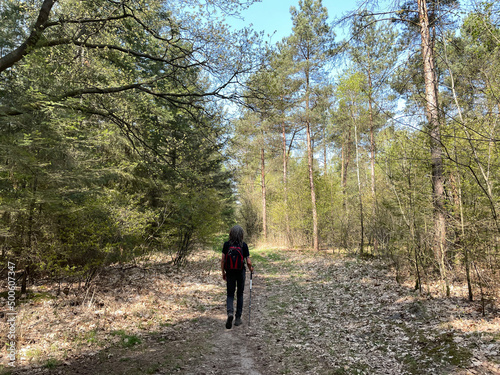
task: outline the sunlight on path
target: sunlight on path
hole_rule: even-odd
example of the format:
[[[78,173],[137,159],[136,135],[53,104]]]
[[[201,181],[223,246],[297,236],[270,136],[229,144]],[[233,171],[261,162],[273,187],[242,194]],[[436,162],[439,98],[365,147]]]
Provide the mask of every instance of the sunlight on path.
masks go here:
[[[188,375],[266,375],[267,373],[262,371],[262,365],[259,361],[260,354],[256,348],[260,346],[255,343],[256,336],[255,332],[259,329],[257,320],[260,309],[260,296],[254,295],[257,286],[260,290],[259,281],[253,283],[252,306],[252,326],[248,327],[249,279],[247,276],[245,291],[243,317],[242,315],[243,324],[237,327],[233,325],[232,329],[225,329],[226,314],[225,313],[225,294],[220,296],[220,307],[210,312],[209,317],[214,325],[209,344],[211,348],[200,364],[186,373]]]

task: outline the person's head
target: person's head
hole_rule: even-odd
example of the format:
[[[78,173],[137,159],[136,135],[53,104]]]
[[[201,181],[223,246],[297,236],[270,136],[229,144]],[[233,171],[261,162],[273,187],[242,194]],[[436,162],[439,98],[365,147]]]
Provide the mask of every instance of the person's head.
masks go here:
[[[244,232],[241,226],[237,225],[236,225],[232,227],[229,233],[229,242],[234,243],[243,243]]]

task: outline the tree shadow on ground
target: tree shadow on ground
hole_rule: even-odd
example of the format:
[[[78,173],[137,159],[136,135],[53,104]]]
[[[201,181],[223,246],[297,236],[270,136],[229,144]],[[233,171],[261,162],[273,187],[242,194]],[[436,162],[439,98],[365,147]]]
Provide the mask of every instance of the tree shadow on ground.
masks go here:
[[[164,374],[181,373],[205,359],[210,351],[210,340],[215,331],[224,325],[222,320],[205,317],[200,317],[181,322],[160,332],[143,333],[139,332],[129,332],[125,334],[119,344],[107,347],[100,350],[84,353],[72,358],[68,358],[63,361],[49,361],[42,365],[30,365],[4,370],[3,374],[19,375],[30,374],[103,375]]]

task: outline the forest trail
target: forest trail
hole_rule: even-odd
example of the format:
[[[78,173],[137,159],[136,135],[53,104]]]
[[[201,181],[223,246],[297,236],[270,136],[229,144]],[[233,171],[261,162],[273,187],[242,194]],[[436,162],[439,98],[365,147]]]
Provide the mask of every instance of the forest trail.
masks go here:
[[[320,374],[418,375],[423,374],[500,375],[500,319],[497,311],[492,311],[484,318],[479,314],[478,305],[465,302],[459,289],[454,290],[455,298],[447,299],[422,297],[407,285],[397,285],[394,276],[379,260],[362,260],[331,254],[284,250],[251,250],[256,269],[253,280],[251,325],[248,327],[248,276],[245,297],[243,325],[229,330],[225,328],[225,290],[218,266],[218,255],[212,252],[200,254],[182,269],[174,269],[155,260],[129,268],[110,270],[96,279],[92,292],[93,298],[69,294],[25,305],[20,323],[24,339],[24,359],[14,371],[5,367],[2,373],[19,374],[131,374],[229,375]]]
[[[262,347],[255,338],[260,330],[259,319],[261,312],[261,304],[267,298],[263,280],[258,277],[254,277],[253,282],[251,307],[253,312],[250,318],[249,301],[249,276],[248,271],[245,284],[244,309],[242,318],[243,324],[239,326],[234,326],[230,329],[225,328],[226,317],[225,306],[225,297],[221,295],[221,306],[212,312],[210,321],[212,325],[208,331],[210,331],[208,353],[195,365],[180,373],[188,375],[222,375],[226,374],[237,375],[267,375],[266,366],[261,360],[261,351]]]

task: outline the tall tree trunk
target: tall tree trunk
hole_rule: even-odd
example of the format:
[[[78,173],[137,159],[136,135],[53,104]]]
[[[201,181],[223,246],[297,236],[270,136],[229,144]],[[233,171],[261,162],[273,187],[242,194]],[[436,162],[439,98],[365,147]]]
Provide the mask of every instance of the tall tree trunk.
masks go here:
[[[438,95],[438,88],[437,79],[434,62],[434,44],[431,35],[431,27],[429,21],[427,5],[426,0],[417,0],[420,26],[420,30],[424,71],[426,110],[429,131],[432,166],[433,197],[434,215],[434,232],[433,249],[435,257],[438,263],[441,277],[446,289],[446,295],[450,296],[450,289],[446,271],[446,253],[447,249],[446,236],[446,220],[444,202],[444,184],[442,151],[439,118]]]
[[[343,142],[341,148],[341,186],[343,198],[342,205],[344,211],[345,211],[346,205],[346,197],[345,199],[346,191],[346,178],[345,180],[346,172],[346,143]]]
[[[346,195],[344,179],[345,171],[345,160],[346,154],[345,150],[346,146],[344,142],[342,142],[341,147],[341,180],[342,202],[342,214],[340,220],[340,242],[342,247],[345,248],[347,247],[346,234],[345,236],[346,231],[346,227],[345,223],[346,217],[346,200],[345,193]],[[333,213],[333,218],[336,214],[334,207],[336,206],[332,203]]]
[[[458,164],[456,137],[454,137],[455,140],[454,149],[456,165],[456,171],[457,179],[456,183],[451,185],[456,185],[455,206],[458,206],[459,211],[460,233],[458,236],[458,245],[464,250],[464,259],[468,292],[468,297],[469,301],[473,301],[473,294],[471,278],[469,247],[464,243],[465,239],[465,229],[463,209],[462,191],[461,186],[461,181]],[[462,111],[457,98],[455,87],[454,75],[451,69],[446,52],[446,38],[444,38],[445,47],[444,50],[444,55],[447,66],[448,66],[451,80],[451,86],[454,100],[457,108],[461,123],[464,124],[464,120],[462,115]],[[473,147],[467,127],[463,126],[469,140],[469,144]]]
[[[265,151],[263,146],[261,149],[261,180],[262,200],[262,204],[263,232],[264,240],[268,241],[267,240],[267,225],[266,194],[265,173]]]
[[[351,131],[349,127],[347,140],[342,144],[341,164],[341,176],[342,198],[342,219],[341,238],[342,246],[347,249],[347,224],[348,220],[347,199],[347,173],[350,161],[350,151],[351,135]]]
[[[317,212],[315,190],[314,182],[313,165],[313,154],[312,143],[311,130],[310,113],[309,115],[310,107],[310,91],[309,72],[310,71],[306,70],[306,127],[307,143],[308,165],[309,182],[310,186],[311,196],[312,211],[313,227],[313,246],[314,250],[319,251],[318,226]]]
[[[376,148],[375,143],[374,128],[374,124],[372,90],[372,82],[370,68],[368,71],[369,97],[369,112],[370,134],[370,152],[371,174],[371,190],[373,203],[372,216],[373,216],[372,223],[373,248],[373,252],[376,253],[378,249],[378,242],[376,234],[376,230],[377,216],[378,211],[376,195],[375,168],[375,154]]]
[[[284,207],[285,219],[286,239],[287,246],[291,243],[290,238],[290,227],[288,211],[288,200],[287,177],[287,159],[288,161],[287,154],[286,133],[285,120],[282,123],[282,135],[283,157],[283,176],[284,198]]]
[[[360,255],[363,255],[364,249],[364,213],[363,208],[362,193],[360,177],[359,156],[358,146],[357,131],[357,126],[355,121],[354,123],[355,138],[356,158],[356,169],[357,173],[358,191],[359,200],[360,218]]]
[[[313,246],[314,250],[319,251],[318,228],[317,212],[316,203],[315,188],[314,184],[313,165],[313,155],[311,133],[310,124],[307,120],[307,145],[308,159],[309,179],[311,195],[312,212],[313,226]]]
[[[326,179],[327,171],[327,150],[326,135],[326,131],[324,125],[322,130],[323,136],[323,152],[324,166],[323,164],[324,170],[324,175]]]

